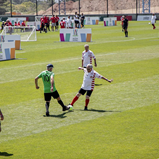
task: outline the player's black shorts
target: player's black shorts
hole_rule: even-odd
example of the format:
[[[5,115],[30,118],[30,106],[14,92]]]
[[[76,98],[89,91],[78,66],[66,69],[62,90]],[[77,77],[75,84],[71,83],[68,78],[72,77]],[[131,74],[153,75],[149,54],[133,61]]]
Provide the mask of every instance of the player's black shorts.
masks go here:
[[[59,97],[59,94],[57,90],[51,93],[44,93],[44,94],[45,101],[50,101],[52,96],[55,100],[56,99]]]
[[[79,24],[79,21],[77,20],[75,20],[75,24]]]
[[[56,22],[56,26],[59,26],[59,22]]]
[[[81,88],[79,91],[79,93],[83,95],[87,92],[87,94],[86,95],[90,97],[93,91],[91,90],[85,90]]]
[[[123,29],[127,29],[129,27],[127,25],[123,25]]]

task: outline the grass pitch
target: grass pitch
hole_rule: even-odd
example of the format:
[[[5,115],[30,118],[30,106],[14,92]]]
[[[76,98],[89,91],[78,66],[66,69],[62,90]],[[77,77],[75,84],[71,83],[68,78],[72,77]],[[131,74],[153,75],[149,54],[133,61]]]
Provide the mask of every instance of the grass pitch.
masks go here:
[[[86,28],[92,28],[92,42],[89,44],[97,59],[97,67],[93,69],[109,79],[113,78],[114,82],[111,84],[103,80],[96,79],[96,86],[90,100],[89,107],[89,111],[83,111],[85,101],[85,97],[81,96],[74,106],[74,112],[62,112],[61,108],[55,100],[52,100],[50,106],[50,117],[43,117],[45,110],[43,95],[43,85],[41,80],[39,80],[40,89],[36,90],[34,84],[34,79],[41,71],[45,70],[48,63],[52,63],[54,66],[55,79],[56,87],[64,103],[69,104],[80,88],[83,80],[83,72],[76,69],[81,65],[81,58],[85,43],[59,42],[59,33],[55,32],[41,33],[37,32],[38,42],[22,42],[21,46],[22,50],[16,50],[16,60],[6,61],[0,62],[0,107],[4,115],[4,121],[1,122],[2,126],[2,131],[0,134],[0,158],[6,158],[6,156],[15,159],[23,158],[48,159],[48,158],[65,159],[107,159],[125,158],[134,159],[157,159],[159,156],[159,126],[158,122],[159,118],[159,86],[158,82],[159,76],[159,44],[159,25],[157,21],[155,30],[146,22],[129,22],[129,37],[125,38],[120,25],[112,27],[104,27],[101,21],[99,25],[91,26],[86,26]]]

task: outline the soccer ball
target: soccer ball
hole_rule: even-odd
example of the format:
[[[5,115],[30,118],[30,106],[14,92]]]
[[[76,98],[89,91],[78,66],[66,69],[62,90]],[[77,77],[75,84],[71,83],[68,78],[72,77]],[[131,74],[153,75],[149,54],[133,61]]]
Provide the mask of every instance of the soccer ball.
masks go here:
[[[73,111],[73,106],[72,105],[68,105],[70,111]]]
[[[150,25],[150,21],[148,24]]]

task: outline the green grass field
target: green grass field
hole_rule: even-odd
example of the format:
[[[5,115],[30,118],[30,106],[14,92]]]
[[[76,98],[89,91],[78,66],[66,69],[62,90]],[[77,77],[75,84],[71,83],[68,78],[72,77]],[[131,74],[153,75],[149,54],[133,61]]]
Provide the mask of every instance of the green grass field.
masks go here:
[[[63,101],[66,105],[70,103],[80,88],[83,80],[83,72],[77,69],[81,64],[81,58],[85,43],[67,42],[59,43],[59,33],[55,32],[41,33],[37,32],[37,42],[22,42],[21,46],[22,50],[16,50],[16,60],[4,61],[0,61],[0,107],[4,115],[4,119],[1,123],[2,131],[0,134],[0,158],[23,159],[106,159],[159,159],[159,92],[159,25],[157,21],[155,30],[146,22],[139,22],[129,21],[129,37],[126,39],[120,25],[112,27],[104,27],[101,21],[99,25],[89,26],[85,28],[92,28],[92,42],[89,44],[97,59],[97,66],[95,70],[109,79],[113,78],[114,82],[111,84],[103,80],[96,79],[96,85],[90,100],[88,111],[83,110],[85,102],[85,96],[81,96],[74,106],[74,112],[63,112],[56,100],[52,100],[50,106],[50,117],[44,117],[45,113],[45,102],[43,96],[43,85],[41,80],[39,80],[40,90],[35,89],[34,79],[41,71],[45,70],[48,63],[52,63],[54,66],[55,79],[56,87]]]

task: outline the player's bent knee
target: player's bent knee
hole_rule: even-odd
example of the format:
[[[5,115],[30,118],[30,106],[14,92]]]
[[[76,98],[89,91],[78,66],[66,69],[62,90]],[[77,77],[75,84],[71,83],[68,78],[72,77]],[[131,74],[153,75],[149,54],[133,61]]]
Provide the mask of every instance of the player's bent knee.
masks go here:
[[[89,99],[90,98],[87,94],[86,97],[86,99]]]
[[[57,101],[61,100],[61,98],[59,97],[55,99],[57,99]]]
[[[76,96],[79,97],[82,95],[79,93],[78,92]]]

